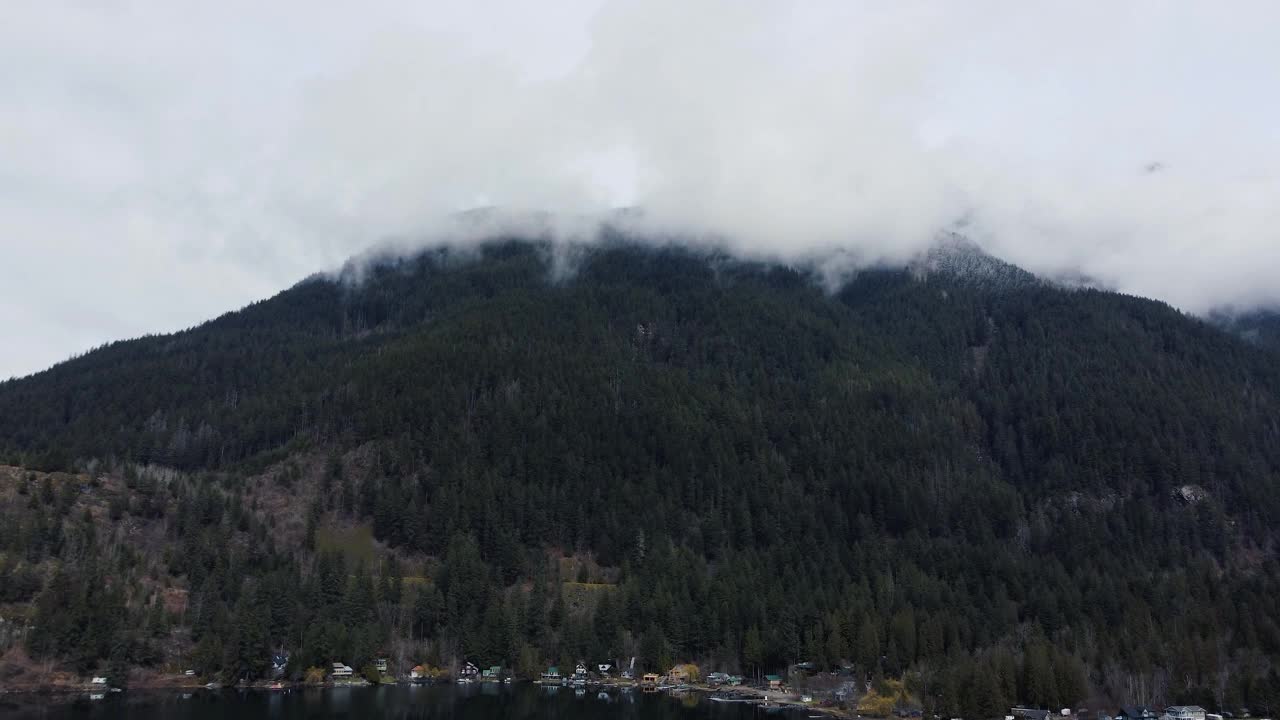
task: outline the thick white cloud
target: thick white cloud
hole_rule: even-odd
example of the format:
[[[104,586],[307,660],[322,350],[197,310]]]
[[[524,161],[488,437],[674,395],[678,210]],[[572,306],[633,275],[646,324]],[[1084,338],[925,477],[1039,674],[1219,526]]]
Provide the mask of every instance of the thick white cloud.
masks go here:
[[[1270,2],[1013,3],[672,1],[436,4],[376,2],[344,12],[327,3],[51,2],[10,7],[0,32],[0,317],[6,332],[0,376],[29,372],[109,339],[182,327],[271,293],[389,236],[427,237],[457,210],[492,204],[577,216],[635,204],[658,226],[721,236],[745,251],[790,257],[836,248],[863,262],[905,259],[958,221],[990,251],[1041,273],[1077,273],[1192,310],[1280,301],[1280,104],[1273,37],[1280,7]]]

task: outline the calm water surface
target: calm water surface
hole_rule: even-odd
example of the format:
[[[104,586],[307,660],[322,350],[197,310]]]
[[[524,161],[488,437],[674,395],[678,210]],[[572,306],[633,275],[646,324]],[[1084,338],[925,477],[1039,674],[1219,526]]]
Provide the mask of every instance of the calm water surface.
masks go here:
[[[509,686],[483,684],[477,685],[397,686],[269,691],[130,691],[92,700],[85,696],[0,696],[0,718],[63,720],[90,718],[177,720],[209,720],[229,718],[240,720],[285,720],[351,718],[486,720],[602,720],[606,718],[637,718],[661,720],[753,720],[757,718],[804,718],[809,713],[770,714],[751,705],[713,702],[698,693],[680,697],[634,691],[599,694],[591,689],[580,695],[571,688],[544,688],[526,683]]]

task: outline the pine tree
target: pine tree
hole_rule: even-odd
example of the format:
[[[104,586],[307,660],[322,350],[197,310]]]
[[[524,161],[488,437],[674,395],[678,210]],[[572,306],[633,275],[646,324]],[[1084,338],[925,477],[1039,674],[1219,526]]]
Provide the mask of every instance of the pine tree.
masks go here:
[[[1055,684],[1054,674],[1047,647],[1042,641],[1034,641],[1027,648],[1023,662],[1021,692],[1021,696],[1038,707],[1049,707],[1054,704],[1058,694]]]
[[[224,680],[228,682],[257,679],[265,676],[270,661],[268,640],[267,607],[257,599],[255,590],[243,591],[232,613],[231,634],[225,647],[222,667]]]
[[[753,624],[748,629],[744,638],[742,654],[744,662],[759,674],[764,662],[764,656],[765,650],[763,640],[758,626]]]

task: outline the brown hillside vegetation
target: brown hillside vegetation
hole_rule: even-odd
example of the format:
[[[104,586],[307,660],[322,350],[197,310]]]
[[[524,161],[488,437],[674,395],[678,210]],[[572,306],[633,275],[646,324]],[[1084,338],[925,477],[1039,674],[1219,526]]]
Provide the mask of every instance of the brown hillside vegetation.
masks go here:
[[[185,559],[209,532],[181,517],[208,505],[225,515],[228,534],[216,553],[232,566],[269,548],[291,554],[310,573],[320,553],[338,553],[353,573],[362,568],[383,575],[393,557],[409,598],[429,592],[440,561],[426,555],[391,550],[374,538],[369,522],[357,520],[344,506],[363,483],[377,481],[369,449],[357,449],[339,458],[352,487],[324,487],[324,475],[333,458],[320,454],[298,455],[273,464],[252,475],[183,473],[160,467],[101,466],[84,473],[41,472],[0,464],[0,569],[7,580],[26,578],[31,590],[0,604],[0,689],[80,688],[92,674],[106,672],[104,663],[78,663],[69,657],[33,660],[26,650],[37,614],[38,590],[68,564],[103,567],[103,585],[119,594],[125,608],[148,619],[141,631],[150,662],[129,671],[132,685],[158,686],[195,682],[181,674],[198,663],[199,649],[192,637],[192,625],[199,621],[201,588],[193,585]],[[560,585],[565,611],[574,616],[593,613],[602,594],[616,589],[617,569],[598,566],[590,556],[547,554],[547,576],[566,578]],[[35,557],[45,538],[55,536],[61,551]],[[308,545],[308,513],[318,506],[329,508],[320,513]],[[408,614],[393,615],[392,622],[410,623]],[[425,656],[425,649],[401,651]]]

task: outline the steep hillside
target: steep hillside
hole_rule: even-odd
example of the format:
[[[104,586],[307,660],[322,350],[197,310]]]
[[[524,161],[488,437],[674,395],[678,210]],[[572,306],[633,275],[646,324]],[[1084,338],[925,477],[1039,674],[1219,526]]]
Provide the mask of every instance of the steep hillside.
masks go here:
[[[201,615],[166,616],[203,670],[234,678],[262,674],[267,648],[288,647],[300,667],[340,659],[358,663],[396,646],[439,663],[462,657],[534,670],[541,662],[637,655],[648,668],[689,657],[732,668],[771,670],[802,659],[912,678],[932,708],[979,717],[987,703],[1071,704],[1089,696],[1263,707],[1280,689],[1274,670],[1279,655],[1280,367],[1271,354],[1156,302],[1090,290],[1061,290],[961,247],[906,268],[864,272],[831,295],[805,270],[617,242],[563,256],[541,243],[501,242],[467,255],[440,251],[311,279],[275,297],[186,332],[113,344],[28,378],[0,384],[0,459],[36,471],[86,470],[95,460],[104,475],[123,478],[140,467],[169,468],[189,493],[229,493],[207,523],[216,540],[181,553],[201,561],[153,568],[158,582],[200,597]],[[39,568],[33,616],[59,612],[64,586],[102,576],[126,613],[147,613],[146,578],[102,569],[140,561],[39,546],[22,535],[0,545],[8,568]],[[26,643],[36,656],[108,662],[101,647],[46,643],[35,636]],[[218,552],[235,533],[259,533],[253,560],[229,562]],[[374,543],[365,554],[328,541],[335,529],[369,527]],[[156,510],[172,542],[187,542],[176,498]],[[113,648],[135,665],[137,640],[123,624]],[[76,520],[44,509],[42,527]]]

